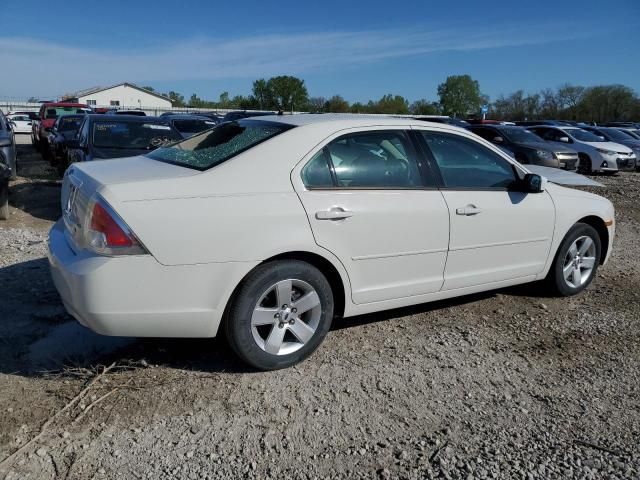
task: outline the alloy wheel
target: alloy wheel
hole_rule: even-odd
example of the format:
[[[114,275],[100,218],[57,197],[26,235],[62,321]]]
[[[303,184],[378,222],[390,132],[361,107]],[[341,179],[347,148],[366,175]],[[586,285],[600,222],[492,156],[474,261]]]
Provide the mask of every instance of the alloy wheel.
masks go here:
[[[589,280],[593,272],[596,260],[596,245],[590,236],[581,236],[572,243],[565,256],[563,267],[563,276],[567,285],[572,288],[578,288]]]
[[[251,321],[251,328],[254,341],[264,351],[273,355],[286,355],[295,352],[304,346],[314,335],[320,323],[322,310],[319,296],[315,289],[308,283],[298,279],[287,279],[278,282],[267,289],[260,297],[253,311]]]

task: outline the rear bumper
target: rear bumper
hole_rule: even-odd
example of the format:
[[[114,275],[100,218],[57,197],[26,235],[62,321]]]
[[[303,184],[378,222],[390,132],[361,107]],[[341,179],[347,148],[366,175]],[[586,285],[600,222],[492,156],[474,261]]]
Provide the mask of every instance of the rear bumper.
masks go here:
[[[256,264],[241,262],[171,266],[159,264],[151,255],[112,257],[99,256],[87,251],[75,251],[66,237],[63,222],[59,220],[52,228],[49,235],[48,256],[52,278],[67,311],[81,323],[97,333],[116,336],[161,337],[212,337],[216,335],[227,301],[237,282]]]

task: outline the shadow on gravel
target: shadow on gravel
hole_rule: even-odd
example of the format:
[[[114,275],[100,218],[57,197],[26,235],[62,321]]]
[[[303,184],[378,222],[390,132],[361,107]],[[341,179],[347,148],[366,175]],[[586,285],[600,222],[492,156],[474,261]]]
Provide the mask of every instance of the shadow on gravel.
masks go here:
[[[15,207],[29,214],[34,217],[50,221],[55,221],[61,217],[60,196],[60,191],[61,187],[60,183],[53,181],[38,181],[40,182],[15,184],[10,186],[10,203]]]
[[[120,360],[145,361],[151,364],[158,364],[171,368],[209,372],[231,372],[242,373],[255,371],[238,360],[225,342],[223,334],[213,339],[129,338],[101,336],[82,326],[67,314],[50,279],[47,260],[43,258],[0,268],[0,290],[2,297],[0,304],[0,372],[32,376],[38,376],[51,371],[63,371],[65,367],[90,367]],[[496,293],[532,295],[532,286],[488,292],[349,318],[335,320],[332,329],[336,331],[467,304],[493,297]]]

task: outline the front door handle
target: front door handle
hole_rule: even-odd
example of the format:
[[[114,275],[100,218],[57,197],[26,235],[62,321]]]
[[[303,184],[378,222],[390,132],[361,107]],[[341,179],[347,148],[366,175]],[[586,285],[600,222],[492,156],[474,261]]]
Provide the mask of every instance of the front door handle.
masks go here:
[[[317,211],[315,215],[316,219],[321,220],[340,220],[348,218],[353,215],[353,211],[346,210],[341,207],[335,207],[328,210]]]
[[[467,205],[467,206],[459,208],[456,209],[456,214],[458,215],[471,216],[476,215],[482,212],[482,209],[479,208],[472,204]]]

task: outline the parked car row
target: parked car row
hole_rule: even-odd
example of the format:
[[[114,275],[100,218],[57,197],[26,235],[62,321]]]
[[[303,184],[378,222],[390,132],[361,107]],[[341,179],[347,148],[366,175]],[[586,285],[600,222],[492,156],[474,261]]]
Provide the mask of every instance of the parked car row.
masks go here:
[[[640,131],[634,123],[615,123],[604,126],[589,125],[585,123],[555,120],[508,122],[493,120],[472,120],[465,122],[447,117],[424,116],[417,119],[433,122],[455,125],[473,132],[509,153],[521,163],[538,165],[578,171],[585,174],[598,173],[613,174],[623,169],[634,169],[640,172]]]

